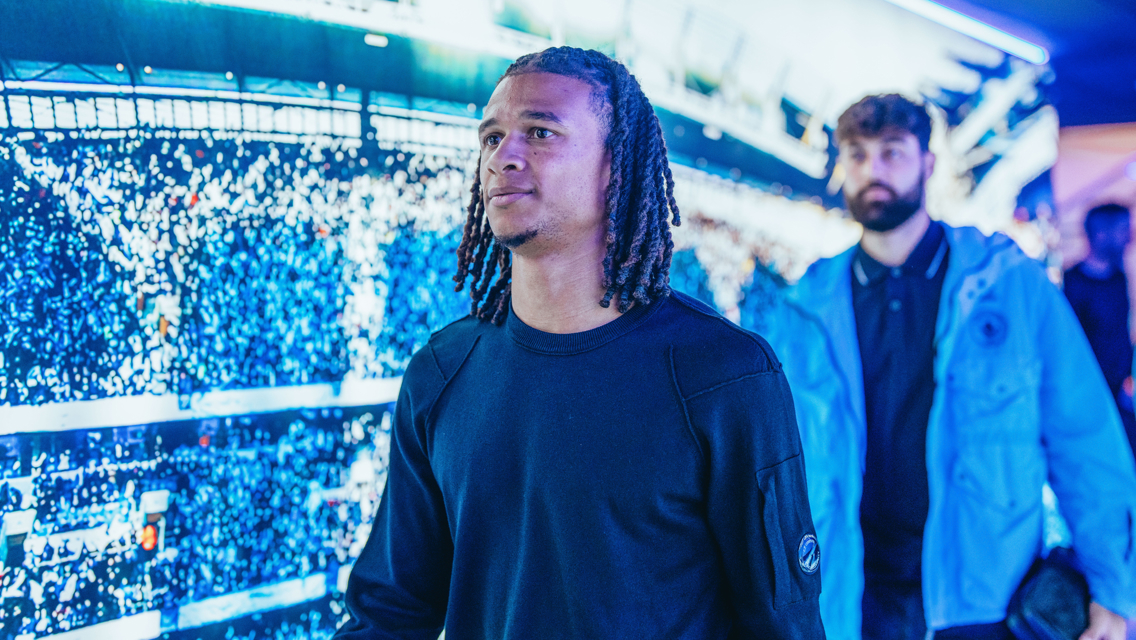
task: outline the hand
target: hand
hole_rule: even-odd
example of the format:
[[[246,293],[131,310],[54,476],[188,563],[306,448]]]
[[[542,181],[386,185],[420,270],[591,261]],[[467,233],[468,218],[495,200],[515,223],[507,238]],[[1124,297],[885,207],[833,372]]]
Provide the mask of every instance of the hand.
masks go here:
[[[1080,636],[1079,640],[1125,640],[1126,632],[1126,620],[1095,602],[1091,602],[1089,610],[1089,628]]]

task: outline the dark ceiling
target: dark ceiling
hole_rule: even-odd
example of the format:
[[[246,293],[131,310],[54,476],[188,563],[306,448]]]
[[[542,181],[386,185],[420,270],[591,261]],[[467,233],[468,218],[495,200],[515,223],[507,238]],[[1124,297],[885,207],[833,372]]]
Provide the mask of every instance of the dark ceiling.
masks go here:
[[[1049,94],[1058,111],[1062,126],[1087,125],[1136,121],[1136,0],[938,0],[941,4],[981,20],[1010,33],[1044,46],[1049,50],[1055,78]]]

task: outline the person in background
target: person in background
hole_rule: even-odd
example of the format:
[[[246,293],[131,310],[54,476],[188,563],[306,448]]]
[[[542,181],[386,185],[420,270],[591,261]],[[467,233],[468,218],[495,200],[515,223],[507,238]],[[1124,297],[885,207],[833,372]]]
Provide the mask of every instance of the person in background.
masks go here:
[[[1133,349],[1130,331],[1130,308],[1128,283],[1124,267],[1124,259],[1131,237],[1130,210],[1118,204],[1105,204],[1091,208],[1085,216],[1084,226],[1090,249],[1085,259],[1064,273],[1064,291],[1086,335],[1118,407],[1131,444],[1136,452],[1136,418],[1133,414],[1131,379],[1133,360]]]
[[[675,638],[710,640],[773,638],[824,639],[818,603],[820,554],[812,525],[793,403],[779,363],[766,342],[667,286],[673,245],[668,224],[679,217],[659,121],[637,82],[623,65],[598,52],[562,47],[524,56],[509,67],[492,94],[479,129],[480,154],[455,280],[471,284],[472,314],[437,332],[411,360],[402,383],[393,423],[388,478],[369,539],[351,572],[345,598],[352,618],[336,632],[339,639],[436,639],[444,625],[448,639],[501,640]]]
[[[1090,623],[1081,640],[1123,640],[1126,616],[1136,614],[1136,559],[1133,523],[1136,518],[1136,473],[1110,393],[1070,307],[1040,266],[1001,233],[988,238],[974,228],[953,228],[930,219],[925,206],[925,186],[936,161],[928,147],[933,123],[923,107],[895,94],[865,97],[840,116],[836,132],[848,211],[864,227],[860,243],[839,256],[817,262],[768,312],[764,328],[793,390],[802,435],[810,497],[823,558],[822,616],[830,638],[888,640],[934,638],[1003,639],[1011,637],[1005,621],[1010,598],[1043,548],[1043,486],[1047,479],[1058,497],[1091,591]]]

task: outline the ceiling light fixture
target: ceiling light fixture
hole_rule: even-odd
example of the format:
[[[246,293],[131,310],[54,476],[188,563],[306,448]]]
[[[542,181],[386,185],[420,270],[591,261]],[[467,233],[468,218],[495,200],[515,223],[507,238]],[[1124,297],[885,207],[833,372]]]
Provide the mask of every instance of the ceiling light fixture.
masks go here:
[[[971,37],[1033,64],[1045,64],[1049,59],[1048,51],[1042,47],[1007,33],[976,19],[928,0],[886,0],[892,4]]]

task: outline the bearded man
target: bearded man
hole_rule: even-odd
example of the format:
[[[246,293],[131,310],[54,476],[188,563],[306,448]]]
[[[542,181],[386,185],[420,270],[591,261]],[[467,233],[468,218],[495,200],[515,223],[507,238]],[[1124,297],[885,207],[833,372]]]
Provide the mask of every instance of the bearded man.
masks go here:
[[[769,314],[765,333],[779,355],[794,395],[805,455],[809,494],[822,555],[822,617],[830,639],[1010,638],[1006,612],[1012,595],[1043,550],[1043,487],[1047,480],[1056,494],[1091,593],[1089,625],[1081,640],[1123,640],[1124,617],[1136,616],[1136,558],[1133,523],[1136,512],[1136,473],[1112,397],[1074,313],[1040,266],[1004,235],[985,236],[974,228],[952,228],[928,217],[923,190],[936,162],[928,147],[933,123],[925,109],[897,94],[866,97],[840,116],[836,132],[848,211],[864,228],[860,243],[841,255],[816,263]]]

